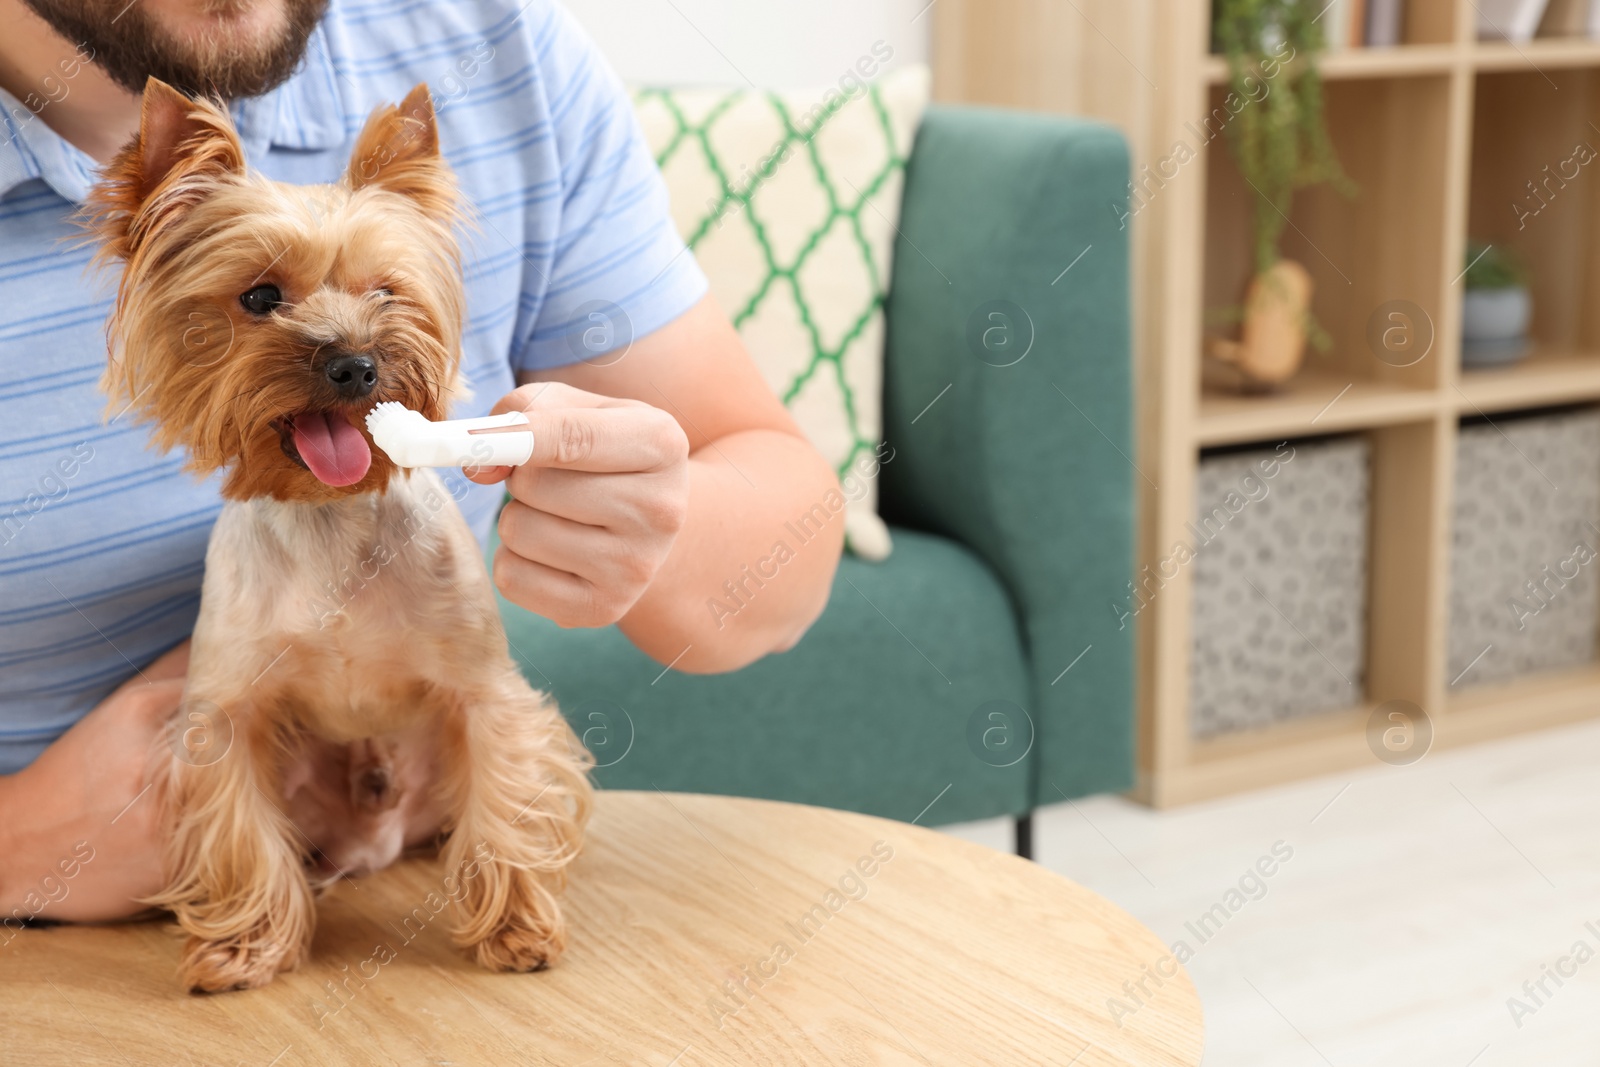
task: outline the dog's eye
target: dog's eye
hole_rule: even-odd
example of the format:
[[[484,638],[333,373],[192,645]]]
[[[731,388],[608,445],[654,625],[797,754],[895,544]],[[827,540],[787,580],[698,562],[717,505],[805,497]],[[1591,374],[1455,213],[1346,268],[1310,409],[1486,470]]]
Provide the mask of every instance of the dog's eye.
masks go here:
[[[375,290],[376,294],[382,297],[388,298],[393,296],[393,293],[391,289],[385,287]]]
[[[259,285],[242,294],[240,298],[241,305],[249,312],[256,315],[266,315],[283,303],[281,291],[275,285]]]

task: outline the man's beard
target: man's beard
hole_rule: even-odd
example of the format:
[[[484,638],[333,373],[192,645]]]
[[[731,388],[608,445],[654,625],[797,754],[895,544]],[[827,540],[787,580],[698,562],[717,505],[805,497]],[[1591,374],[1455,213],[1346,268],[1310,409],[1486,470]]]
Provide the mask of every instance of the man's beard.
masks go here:
[[[235,28],[223,27],[189,41],[178,39],[168,28],[144,10],[139,0],[26,0],[26,5],[82,53],[92,49],[93,62],[115,82],[133,93],[142,93],[148,78],[153,76],[191,95],[212,95],[227,99],[262,95],[287,80],[301,60],[310,35],[326,9],[328,0],[282,0],[285,24],[268,39],[237,40],[245,35]],[[239,0],[213,0],[205,6],[215,12],[239,11],[247,5]]]

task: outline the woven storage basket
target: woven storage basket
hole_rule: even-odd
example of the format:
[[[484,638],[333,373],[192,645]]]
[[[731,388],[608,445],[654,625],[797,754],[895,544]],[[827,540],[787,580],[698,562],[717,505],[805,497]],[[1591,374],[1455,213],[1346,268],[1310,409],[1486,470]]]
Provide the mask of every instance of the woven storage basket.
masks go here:
[[[1363,437],[1298,442],[1274,449],[1226,452],[1202,457],[1197,484],[1197,521],[1189,530],[1197,550],[1193,565],[1195,641],[1191,667],[1191,728],[1195,737],[1205,738],[1358,704],[1363,695],[1369,491],[1369,444]],[[1275,475],[1265,475],[1273,458],[1279,460]]]
[[[1600,415],[1600,409],[1586,408],[1464,424],[1458,438],[1453,517],[1448,671],[1453,687],[1459,689],[1594,661],[1600,609],[1600,559]]]

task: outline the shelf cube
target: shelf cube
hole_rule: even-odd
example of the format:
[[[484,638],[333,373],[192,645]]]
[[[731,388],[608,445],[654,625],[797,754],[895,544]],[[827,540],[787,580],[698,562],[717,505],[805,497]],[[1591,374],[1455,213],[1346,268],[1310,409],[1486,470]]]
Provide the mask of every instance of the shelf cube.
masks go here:
[[[1448,669],[1451,688],[1460,689],[1588,663],[1596,658],[1597,625],[1600,615],[1600,451],[1600,409],[1592,408],[1472,421],[1463,425],[1458,437],[1453,511]]]
[[[1199,465],[1196,518],[1188,530],[1193,550],[1193,653],[1191,661],[1191,732],[1201,740],[1361,703],[1364,689],[1371,450],[1366,437],[1341,437],[1204,455]]]

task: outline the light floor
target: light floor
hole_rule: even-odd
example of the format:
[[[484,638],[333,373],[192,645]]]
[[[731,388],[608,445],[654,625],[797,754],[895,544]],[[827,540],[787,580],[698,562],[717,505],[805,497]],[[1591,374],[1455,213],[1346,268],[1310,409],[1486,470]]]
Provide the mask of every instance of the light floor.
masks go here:
[[[1182,938],[1196,951],[1187,966],[1207,1011],[1207,1067],[1594,1067],[1600,1063],[1600,724],[1587,724],[1428,756],[1410,768],[1381,767],[1161,813],[1110,796],[1051,806],[1034,818],[1038,861],[1119,904],[1170,944]],[[1280,840],[1294,852],[1275,874],[1203,945],[1185,926],[1213,907]],[[1010,850],[1010,824],[998,821],[945,828],[966,838]],[[1559,966],[1574,977],[1545,981],[1541,1004],[1522,990]],[[1512,1015],[1512,996],[1534,1010]]]

